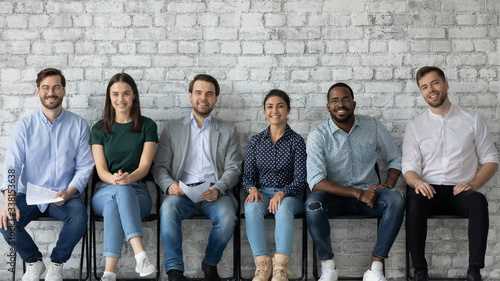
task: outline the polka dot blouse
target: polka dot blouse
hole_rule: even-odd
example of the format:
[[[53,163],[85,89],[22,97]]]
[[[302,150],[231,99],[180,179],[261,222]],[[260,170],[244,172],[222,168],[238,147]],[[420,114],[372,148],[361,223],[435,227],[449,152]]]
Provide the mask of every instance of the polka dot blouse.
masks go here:
[[[283,136],[273,145],[270,136],[269,127],[261,133],[252,136],[246,150],[244,165],[242,184],[243,189],[248,193],[250,187],[254,186],[259,189],[264,187],[279,188],[288,195],[301,195],[307,186],[306,177],[306,150],[305,143],[302,137],[294,131],[287,125]]]

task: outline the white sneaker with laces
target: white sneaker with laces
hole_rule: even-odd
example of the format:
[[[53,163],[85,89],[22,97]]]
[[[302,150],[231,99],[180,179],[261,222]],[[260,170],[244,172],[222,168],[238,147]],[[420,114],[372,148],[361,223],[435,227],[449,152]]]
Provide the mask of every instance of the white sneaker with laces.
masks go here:
[[[62,275],[62,271],[63,265],[64,264],[51,262],[49,268],[45,277],[45,281],[63,281]]]
[[[26,263],[26,267],[27,267],[26,271],[22,278],[22,281],[39,281],[40,276],[43,274],[46,268],[42,261],[38,261],[30,263]]]
[[[363,277],[363,281],[387,281],[383,273],[377,270],[371,271],[373,270],[368,270],[364,273]]]
[[[153,274],[157,272],[157,270],[151,261],[147,256],[143,256],[137,264],[135,270],[141,277],[144,277]]]

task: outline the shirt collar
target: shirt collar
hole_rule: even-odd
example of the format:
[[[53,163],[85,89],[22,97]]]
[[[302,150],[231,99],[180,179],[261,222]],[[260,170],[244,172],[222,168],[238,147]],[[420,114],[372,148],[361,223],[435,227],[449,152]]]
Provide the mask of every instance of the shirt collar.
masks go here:
[[[452,103],[451,102],[450,108],[446,115],[444,117],[438,114],[433,113],[429,106],[428,110],[428,113],[430,117],[441,120],[450,118],[454,113],[456,106]]]
[[[329,128],[332,135],[336,132],[338,131],[346,133],[341,129],[333,122],[332,118],[329,118]],[[352,127],[350,132],[348,134],[354,130],[357,127],[361,126],[359,119],[359,118],[356,117],[356,115],[354,115],[355,120]]]
[[[38,109],[38,115],[42,122],[48,125],[53,125],[59,122],[64,118],[65,112],[66,112],[64,108],[63,108],[59,116],[54,120],[53,124],[51,124],[47,117],[44,114],[42,110],[43,109]]]
[[[203,125],[203,129],[211,124],[212,115],[211,114],[204,120]],[[193,113],[191,111],[190,116],[190,121],[191,125],[196,127],[197,129],[198,127],[198,126],[194,117]]]
[[[289,125],[287,124],[284,132],[281,138],[279,139],[283,138],[287,138],[290,135],[292,131]],[[270,126],[268,126],[264,132],[264,137],[266,138],[270,138]]]

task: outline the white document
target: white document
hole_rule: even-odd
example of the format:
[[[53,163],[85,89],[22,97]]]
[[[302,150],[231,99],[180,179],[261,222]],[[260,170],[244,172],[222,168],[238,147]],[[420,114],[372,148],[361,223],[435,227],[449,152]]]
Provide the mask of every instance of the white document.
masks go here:
[[[195,203],[202,201],[203,199],[200,198],[201,194],[203,193],[210,188],[210,182],[205,182],[201,184],[194,186],[189,186],[180,181],[179,186],[190,200]]]
[[[45,204],[63,201],[62,197],[52,198],[54,194],[58,193],[57,192],[52,190],[35,185],[34,185],[29,182],[28,182],[27,186],[27,190],[26,199],[28,205],[32,205]]]

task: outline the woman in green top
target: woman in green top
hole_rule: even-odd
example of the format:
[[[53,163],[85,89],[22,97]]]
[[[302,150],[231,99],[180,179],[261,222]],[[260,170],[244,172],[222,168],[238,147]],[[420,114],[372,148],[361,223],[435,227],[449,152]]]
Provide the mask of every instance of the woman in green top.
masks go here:
[[[139,181],[148,174],[153,159],[158,138],[157,133],[157,127],[154,121],[141,115],[138,90],[135,82],[131,76],[125,73],[118,73],[112,77],[107,86],[105,106],[101,120],[92,127],[91,136],[92,153],[98,175],[102,182],[98,184],[98,190],[92,199],[94,213],[104,217],[104,243],[105,271],[101,281],[114,281],[116,277],[117,264],[121,254],[124,236],[128,240],[134,251],[137,264],[135,269],[142,277],[158,272],[145,253],[142,242],[142,226],[141,219],[150,213],[152,202],[145,184]]]

